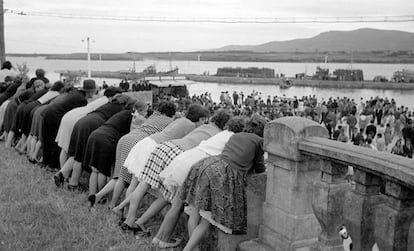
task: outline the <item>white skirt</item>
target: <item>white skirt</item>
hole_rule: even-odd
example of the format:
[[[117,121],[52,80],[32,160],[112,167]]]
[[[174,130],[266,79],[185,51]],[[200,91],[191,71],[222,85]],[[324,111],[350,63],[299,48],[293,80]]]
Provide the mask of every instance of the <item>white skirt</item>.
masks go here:
[[[151,138],[147,137],[137,143],[131,150],[128,155],[124,163],[124,165],[132,175],[138,176],[141,173],[145,166],[151,153],[155,149],[158,144]]]
[[[167,188],[168,190],[176,188],[182,186],[188,175],[190,171],[192,166],[199,161],[205,158],[211,156],[203,151],[197,148],[193,148],[182,153],[175,158],[173,160],[160,174],[159,176],[163,183]]]

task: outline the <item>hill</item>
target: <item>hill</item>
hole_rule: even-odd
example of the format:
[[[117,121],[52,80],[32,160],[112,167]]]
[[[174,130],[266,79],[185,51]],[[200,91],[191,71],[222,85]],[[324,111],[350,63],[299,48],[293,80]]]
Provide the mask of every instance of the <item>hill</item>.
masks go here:
[[[274,41],[258,45],[231,45],[222,47],[218,49],[214,49],[214,51],[240,51],[263,52],[304,52],[327,51],[358,51],[362,52],[375,51],[414,51],[414,33],[405,32],[393,30],[383,30],[365,28],[351,31],[332,31],[324,32],[312,38],[297,39],[284,41]]]

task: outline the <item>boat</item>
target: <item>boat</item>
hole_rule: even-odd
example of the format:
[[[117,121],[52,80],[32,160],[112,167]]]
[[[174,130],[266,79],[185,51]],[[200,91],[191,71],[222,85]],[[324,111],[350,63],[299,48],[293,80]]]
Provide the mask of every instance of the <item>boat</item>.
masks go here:
[[[157,72],[155,65],[151,65],[147,67],[141,72],[136,72],[135,69],[130,70],[126,71],[125,70],[113,71],[91,71],[91,78],[104,78],[117,79],[136,80],[143,79],[147,77],[151,77],[158,76],[156,77],[169,76],[174,76],[178,75],[178,67],[168,71],[161,72]],[[61,78],[66,78],[64,79],[73,78],[84,78],[88,75],[86,70],[64,70],[62,71],[56,71],[56,73],[59,73]]]
[[[291,87],[292,85],[291,81],[290,80],[286,78],[287,79],[282,79],[282,81],[280,83],[280,89],[286,89]]]

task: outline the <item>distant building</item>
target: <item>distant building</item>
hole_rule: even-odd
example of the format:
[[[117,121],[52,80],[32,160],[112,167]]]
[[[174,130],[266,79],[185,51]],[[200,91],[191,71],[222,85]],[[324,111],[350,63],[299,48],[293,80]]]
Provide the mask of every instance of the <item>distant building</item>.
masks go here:
[[[256,78],[275,78],[275,73],[274,69],[266,68],[251,67],[247,68],[235,67],[237,68],[227,67],[221,67],[223,68],[218,68],[217,71],[216,76],[235,77]]]
[[[363,75],[363,71],[358,69],[336,69],[333,73],[335,80],[344,81],[362,81],[364,80]]]

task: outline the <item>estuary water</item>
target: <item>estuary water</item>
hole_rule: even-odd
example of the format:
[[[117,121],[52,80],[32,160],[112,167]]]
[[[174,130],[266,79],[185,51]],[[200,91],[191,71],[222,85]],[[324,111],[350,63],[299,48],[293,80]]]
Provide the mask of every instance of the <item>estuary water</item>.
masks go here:
[[[410,69],[414,70],[414,64],[354,64],[330,63],[326,65],[323,63],[296,63],[274,62],[228,62],[206,61],[180,61],[154,60],[144,60],[135,62],[136,71],[141,71],[150,65],[155,65],[158,71],[166,71],[177,66],[181,74],[202,74],[206,72],[214,75],[219,67],[265,67],[274,69],[276,73],[291,77],[298,73],[306,73],[311,76],[316,70],[317,66],[329,68],[331,72],[336,69],[362,69],[364,73],[364,80],[371,80],[377,75],[382,75],[390,79],[394,72],[403,69]],[[286,97],[315,95],[319,99],[327,99],[330,97],[348,97],[357,100],[361,98],[367,99],[378,96],[383,97],[394,98],[399,105],[404,105],[414,109],[414,91],[384,90],[362,89],[338,89],[306,87],[297,87],[293,86],[288,89],[280,89],[279,86],[263,85],[242,85],[211,83],[197,83],[188,86],[190,95],[210,92],[214,101],[218,101],[221,91],[229,91],[229,93],[244,91],[242,93],[249,94],[254,90],[262,93],[262,97],[265,98],[269,95],[274,96],[281,96],[285,95]],[[19,64],[26,63],[30,70],[29,75],[34,77],[34,72],[36,68],[42,68],[47,71],[46,75],[51,81],[55,81],[59,79],[59,74],[55,72],[58,70],[87,70],[87,60],[48,60],[43,57],[8,57],[7,60],[10,60],[14,65]],[[125,70],[129,70],[133,68],[133,61],[91,61],[91,70],[106,70],[110,71]],[[103,80],[110,84],[117,85],[120,81],[113,79],[96,79],[98,85],[101,85]]]

